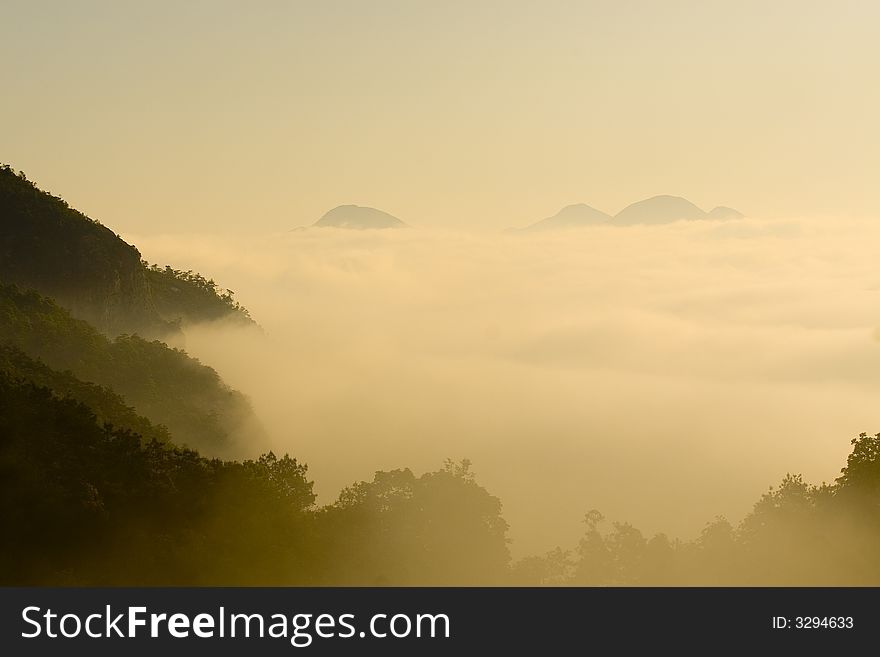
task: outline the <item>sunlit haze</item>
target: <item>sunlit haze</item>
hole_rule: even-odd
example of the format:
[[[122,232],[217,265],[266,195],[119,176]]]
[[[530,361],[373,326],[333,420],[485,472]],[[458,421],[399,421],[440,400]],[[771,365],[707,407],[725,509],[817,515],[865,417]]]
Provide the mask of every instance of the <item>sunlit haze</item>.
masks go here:
[[[46,495],[58,530],[71,517],[79,532],[53,571],[43,568],[42,547],[59,543],[40,527],[5,553],[31,559],[31,571],[10,571],[0,585],[40,584],[557,585],[880,584],[880,527],[880,266],[880,3],[866,0],[611,1],[77,1],[4,1],[0,11],[0,401],[7,410],[17,480],[10,476],[9,526],[50,513],[14,500],[36,500],[64,455],[64,487]],[[116,559],[116,570],[91,559],[95,544]]]
[[[0,76],[3,82],[1,157],[94,217],[124,232],[275,231],[313,222],[330,208],[348,202],[378,207],[414,225],[432,228],[499,229],[547,217],[566,204],[583,202],[613,214],[631,202],[657,194],[683,195],[702,207],[727,204],[751,215],[875,214],[880,210],[875,183],[880,171],[880,89],[878,85],[880,4],[863,0],[743,2],[341,2],[5,2],[0,20]]]
[[[503,499],[516,554],[539,552],[575,541],[583,514],[592,507],[646,529],[690,538],[718,513],[740,519],[759,495],[788,472],[802,472],[811,482],[833,481],[854,435],[875,426],[880,360],[880,277],[872,261],[880,230],[877,222],[743,219],[737,222],[699,222],[647,227],[587,228],[565,233],[476,237],[418,231],[353,231],[317,229],[243,241],[209,235],[129,236],[151,260],[187,263],[235,284],[266,332],[208,328],[188,330],[186,347],[251,397],[278,450],[294,452],[310,464],[322,499],[331,502],[342,486],[388,467],[434,468],[446,458],[470,458],[484,483]]]

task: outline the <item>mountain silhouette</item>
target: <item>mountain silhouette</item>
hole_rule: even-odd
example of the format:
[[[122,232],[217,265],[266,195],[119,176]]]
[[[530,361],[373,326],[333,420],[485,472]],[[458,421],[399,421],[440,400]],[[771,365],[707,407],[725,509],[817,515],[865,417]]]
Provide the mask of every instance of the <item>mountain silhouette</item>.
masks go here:
[[[708,218],[717,220],[740,219],[744,218],[745,215],[735,209],[723,206],[719,206],[712,209],[708,214]]]
[[[341,205],[327,212],[313,225],[317,227],[331,227],[353,229],[374,229],[399,228],[408,226],[403,221],[381,210],[373,208],[354,205]]]
[[[686,199],[669,195],[659,195],[629,205],[613,217],[590,206],[582,203],[566,206],[556,214],[521,229],[509,229],[508,232],[533,232],[601,225],[627,226],[634,225],[660,225],[682,220],[727,220],[744,218],[743,214],[733,208],[719,206],[707,213]]]
[[[692,220],[705,219],[709,215],[689,201],[680,197],[665,195],[661,195],[631,204],[618,213],[614,218],[614,224],[619,225],[656,225],[669,223],[680,220]]]
[[[609,224],[613,220],[611,216],[583,203],[565,206],[556,214],[522,229],[524,231],[535,231],[550,230]]]

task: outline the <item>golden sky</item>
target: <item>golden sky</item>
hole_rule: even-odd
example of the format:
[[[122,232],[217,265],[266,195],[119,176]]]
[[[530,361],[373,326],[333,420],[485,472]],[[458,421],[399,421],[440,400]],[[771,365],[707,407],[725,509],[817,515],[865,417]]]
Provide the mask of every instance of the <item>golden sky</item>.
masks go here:
[[[880,39],[880,2],[749,1],[467,2],[372,1],[270,2],[47,2],[4,1],[0,14],[0,79],[2,83],[0,159],[120,232],[235,230],[276,231],[312,222],[331,207],[345,203],[372,204],[418,226],[493,230],[543,219],[568,203],[585,202],[612,214],[634,200],[661,193],[683,195],[701,206],[730,205],[752,215],[877,215],[880,168]]]

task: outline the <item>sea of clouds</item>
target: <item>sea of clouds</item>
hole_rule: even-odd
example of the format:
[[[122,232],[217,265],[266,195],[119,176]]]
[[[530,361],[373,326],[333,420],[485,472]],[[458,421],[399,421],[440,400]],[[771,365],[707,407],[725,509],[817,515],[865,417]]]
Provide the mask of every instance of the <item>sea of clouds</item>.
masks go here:
[[[262,327],[262,332],[207,324],[188,328],[185,349],[219,371],[230,384],[249,395],[278,452],[287,451],[308,463],[322,502],[333,501],[340,488],[382,469],[409,467],[418,473],[440,467],[445,458],[471,458],[480,483],[502,499],[515,556],[573,544],[581,532],[583,513],[595,507],[612,519],[630,521],[645,532],[690,538],[719,513],[737,522],[763,492],[788,472],[799,472],[815,483],[834,480],[845,461],[851,438],[861,431],[880,432],[880,261],[880,220],[825,218],[686,222],[650,227],[595,227],[540,234],[463,234],[414,229],[378,231],[311,229],[271,235],[127,235],[148,261],[199,271],[232,289]]]

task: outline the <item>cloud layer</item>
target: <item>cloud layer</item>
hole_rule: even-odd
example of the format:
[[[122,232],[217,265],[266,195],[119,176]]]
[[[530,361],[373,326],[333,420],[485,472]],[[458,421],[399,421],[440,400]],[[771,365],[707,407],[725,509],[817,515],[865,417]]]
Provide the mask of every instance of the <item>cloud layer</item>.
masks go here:
[[[860,431],[880,431],[876,401],[880,386],[880,278],[874,246],[880,242],[880,221],[831,218],[822,220],[746,220],[724,223],[680,223],[658,227],[596,228],[535,235],[474,235],[430,232],[317,229],[265,236],[129,236],[149,261],[199,270],[233,289],[265,329],[263,333],[208,326],[190,328],[185,346],[251,397],[276,446],[308,462],[324,502],[332,499],[341,487],[383,468],[434,469],[447,457],[472,459],[480,481],[503,500],[516,554],[541,551],[576,540],[583,513],[592,508],[645,529],[690,537],[718,513],[738,520],[762,491],[791,470],[817,481],[834,479],[845,459],[851,438]]]

